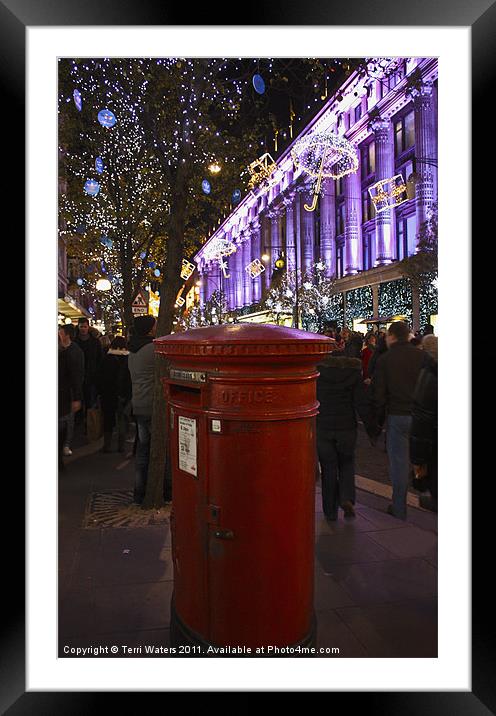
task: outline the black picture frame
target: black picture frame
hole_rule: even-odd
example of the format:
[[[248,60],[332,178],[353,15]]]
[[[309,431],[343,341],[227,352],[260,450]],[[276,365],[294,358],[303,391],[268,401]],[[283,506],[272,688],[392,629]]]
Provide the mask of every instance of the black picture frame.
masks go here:
[[[495,76],[496,1],[476,0],[470,3],[453,3],[448,0],[418,0],[414,3],[399,3],[389,0],[375,3],[310,0],[294,6],[275,0],[269,5],[248,5],[243,8],[243,25],[275,25],[294,26],[315,25],[471,26],[473,117],[482,117],[485,103],[490,102]],[[192,9],[149,0],[111,2],[107,0],[49,0],[0,0],[0,72],[3,102],[16,121],[9,124],[7,145],[15,152],[7,170],[11,186],[23,187],[25,181],[23,153],[25,127],[21,120],[25,111],[26,28],[33,26],[158,25],[171,26],[186,25]],[[23,714],[86,714],[101,706],[102,698],[110,705],[107,693],[25,692],[25,539],[21,517],[23,490],[18,464],[16,474],[16,489],[17,512],[4,555],[3,618],[1,622],[1,659],[2,663],[0,710],[12,716]],[[355,708],[363,706],[367,713],[395,714],[480,714],[495,713],[494,609],[490,603],[486,608],[483,597],[486,591],[487,571],[483,568],[473,573],[472,692],[439,692],[333,693],[328,707],[335,709],[337,697],[351,699]],[[473,173],[479,183],[490,182],[484,132],[474,132],[472,140]],[[477,503],[477,528],[473,534],[473,555],[486,552],[487,535],[483,525],[491,524],[491,502],[485,500]],[[5,217],[18,238],[23,235],[24,215],[21,209],[15,216]],[[198,16],[212,26],[237,23],[215,16],[214,7]],[[126,693],[126,702],[132,709],[135,695]],[[482,450],[483,431],[477,431],[478,446]],[[112,694],[112,708],[116,707],[116,694]],[[22,411],[18,416],[20,426],[23,422]]]

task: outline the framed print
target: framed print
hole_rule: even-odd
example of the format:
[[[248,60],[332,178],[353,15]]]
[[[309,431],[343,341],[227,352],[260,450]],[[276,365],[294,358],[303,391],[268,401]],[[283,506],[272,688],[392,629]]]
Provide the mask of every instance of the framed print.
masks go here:
[[[487,146],[481,147],[484,134],[470,129],[487,110],[494,70],[495,7],[487,0],[466,7],[392,4],[282,6],[279,3],[252,17],[247,7],[243,26],[208,18],[209,25],[185,25],[183,11],[164,9],[160,3],[124,1],[116,5],[0,0],[4,108],[9,119],[5,145],[14,153],[4,172],[11,192],[26,186],[26,271],[22,291],[27,295],[26,532],[21,529],[19,500],[11,537],[8,540],[5,590],[8,617],[1,632],[4,661],[2,713],[82,713],[99,705],[99,691],[330,691],[352,696],[374,713],[480,713],[494,712],[492,611],[481,604],[486,580],[472,565],[471,553],[485,553],[490,502],[476,500],[475,529],[471,535],[470,428],[470,174],[489,186]],[[244,622],[256,632],[258,619],[252,608],[266,615],[271,596],[227,599],[219,565],[200,578],[194,569],[179,590],[181,567],[178,552],[196,539],[194,530],[175,523],[172,542],[161,539],[171,513],[167,479],[180,480],[186,501],[199,499],[205,454],[214,455],[229,437],[238,451],[231,474],[243,476],[241,446],[250,445],[250,467],[275,471],[285,463],[290,484],[291,463],[274,443],[267,442],[255,415],[277,409],[278,389],[264,384],[219,389],[219,411],[200,413],[209,390],[210,373],[199,364],[177,364],[166,378],[170,410],[164,415],[163,431],[182,452],[167,459],[163,492],[147,514],[145,547],[132,523],[146,511],[123,510],[119,500],[138,502],[132,453],[150,439],[151,427],[135,408],[137,445],[118,425],[130,425],[131,394],[110,429],[100,386],[98,400],[85,383],[79,401],[95,413],[99,435],[77,444],[78,454],[64,443],[67,471],[57,474],[57,346],[52,333],[56,308],[59,335],[71,335],[69,325],[99,328],[102,356],[128,359],[127,327],[147,324],[139,349],[153,341],[162,290],[171,293],[170,333],[185,329],[205,330],[204,315],[195,306],[208,306],[208,325],[251,331],[254,323],[274,323],[288,337],[293,330],[336,336],[332,322],[345,326],[356,337],[385,331],[395,322],[409,322],[415,333],[427,323],[440,338],[439,513],[417,510],[415,521],[401,523],[385,513],[386,478],[377,490],[366,472],[366,460],[354,472],[362,503],[354,522],[340,520],[316,543],[316,592],[333,581],[335,603],[322,611],[320,646],[342,646],[342,654],[273,654],[284,658],[178,658],[171,647],[178,632],[196,648],[210,642],[186,605],[192,604],[191,592],[207,584],[209,629],[217,622],[216,601],[232,614],[243,603]],[[109,296],[120,295],[128,278],[116,262],[123,230],[106,211],[115,165],[124,158],[128,165],[163,143],[167,126],[148,114],[149,145],[126,138],[122,109],[96,82],[132,87],[125,63],[151,62],[139,77],[153,78],[156,65],[178,75],[196,58],[251,61],[246,84],[250,103],[267,109],[271,85],[267,63],[285,59],[291,72],[311,86],[312,74],[289,62],[327,58],[327,73],[311,89],[312,105],[299,107],[297,93],[266,110],[268,124],[260,144],[236,150],[243,153],[244,174],[225,182],[230,148],[209,150],[190,195],[211,213],[199,212],[196,248],[177,256],[177,277],[171,282],[166,272],[166,259],[146,238],[150,226],[170,226],[174,194],[160,194],[159,163],[132,164],[132,211],[143,203],[132,271],[141,271],[126,310],[110,312]],[[439,274],[420,295],[407,287],[395,264],[416,255],[419,226],[434,222],[422,202],[427,166],[433,192],[439,195]],[[237,537],[223,516],[237,514],[231,492],[212,492],[212,499],[202,498],[212,559],[220,558]],[[62,271],[57,237],[66,232],[90,250],[65,256]],[[305,569],[279,583],[305,603]],[[266,551],[261,545],[256,566],[238,572],[239,585],[265,570]],[[371,80],[368,60],[398,61],[396,69]],[[23,232],[23,213],[3,204],[16,237]],[[324,304],[331,312],[319,323],[313,306]],[[429,104],[433,131],[418,118]],[[307,646],[306,633],[288,637],[288,643]],[[281,506],[292,514],[290,493],[280,493]],[[327,261],[337,284],[324,287]],[[76,436],[91,429],[74,416]],[[81,488],[83,459],[88,466],[88,488]],[[300,548],[298,539],[290,557],[280,548],[292,567]],[[305,235],[318,247],[311,256],[305,247]],[[376,107],[388,105],[387,127]],[[236,482],[242,500],[249,480]],[[332,248],[322,227],[332,224]],[[182,326],[180,316],[203,316]],[[434,556],[439,519],[439,560]],[[89,285],[98,301],[85,299]],[[422,503],[411,496],[408,509]]]

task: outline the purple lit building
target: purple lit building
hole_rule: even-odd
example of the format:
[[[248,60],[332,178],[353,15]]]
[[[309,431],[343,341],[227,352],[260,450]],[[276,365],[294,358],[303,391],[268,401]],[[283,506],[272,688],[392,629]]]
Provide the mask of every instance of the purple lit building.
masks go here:
[[[257,187],[248,193],[208,239],[195,257],[201,281],[200,302],[203,306],[217,288],[225,292],[229,310],[241,313],[241,320],[250,320],[251,306],[259,321],[264,319],[262,302],[269,288],[273,264],[282,250],[288,267],[303,272],[319,261],[324,262],[326,275],[336,277],[335,290],[342,298],[335,317],[338,323],[358,328],[362,320],[402,315],[412,322],[415,330],[427,321],[437,319],[437,289],[433,286],[421,295],[403,276],[398,262],[416,252],[419,229],[437,201],[437,99],[438,63],[436,58],[398,58],[374,77],[351,74],[294,141],[311,132],[331,131],[346,138],[356,148],[359,159],[358,170],[337,180],[324,179],[315,212],[306,211],[302,205],[312,203],[312,179],[293,163],[290,145],[277,160],[271,188]],[[396,207],[376,212],[368,189],[379,181],[401,174],[407,185],[409,199]],[[225,258],[226,266],[223,272],[218,260],[210,258],[212,243],[224,238],[234,244],[236,251]],[[261,258],[264,254],[270,257],[262,274],[253,280],[245,269],[252,260]]]

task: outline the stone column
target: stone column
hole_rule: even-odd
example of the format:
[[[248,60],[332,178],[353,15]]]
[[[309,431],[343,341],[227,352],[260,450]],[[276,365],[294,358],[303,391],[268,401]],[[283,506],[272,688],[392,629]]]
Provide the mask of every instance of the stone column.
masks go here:
[[[361,183],[359,174],[356,172],[346,176],[345,189],[345,274],[353,274],[357,273],[361,266],[360,248],[361,228]]]
[[[236,252],[232,254],[233,266],[233,270],[231,274],[231,281],[233,279],[235,295],[235,309],[239,309],[243,307],[244,303],[244,288],[242,271],[243,265],[242,255],[243,249],[238,241]]]
[[[282,249],[281,244],[279,230],[279,223],[280,213],[277,209],[273,208],[266,213],[270,220],[270,275],[273,272],[275,263]]]
[[[302,204],[301,197],[301,192],[297,190],[294,196],[293,214],[294,218],[295,242],[295,255],[297,271],[297,278],[300,282],[302,275],[302,225],[301,208]]]
[[[270,221],[265,212],[261,217],[262,226],[261,231],[261,239],[262,245],[261,250],[261,254],[266,254],[269,256],[269,260],[263,262],[266,270],[262,275],[262,286],[263,296],[267,291],[270,284],[271,275],[270,260],[270,243],[271,245],[270,236],[271,229],[270,225]]]
[[[200,303],[200,309],[203,310],[205,305],[207,284],[205,266],[203,259],[198,267],[200,286],[200,291],[199,295]]]
[[[371,122],[371,127],[375,134],[375,147],[376,181],[394,177],[394,145],[391,121],[379,118]],[[394,258],[394,238],[393,209],[386,209],[376,214],[376,264],[379,265],[391,263]]]
[[[295,253],[296,246],[295,239],[294,193],[290,193],[285,196],[283,202],[285,209],[286,231],[286,263],[288,271],[294,271],[297,264]]]
[[[335,207],[335,182],[329,179],[325,179],[322,186],[323,190],[323,195],[320,201],[320,228],[321,238],[320,243],[321,253],[320,257],[326,264],[325,274],[328,278],[336,274],[336,245],[335,238],[336,234]]]
[[[260,221],[256,220],[252,222],[250,228],[251,232],[252,260],[258,258],[261,262],[261,238],[260,234],[261,230],[261,226]],[[258,302],[261,300],[262,292],[262,278],[265,272],[253,279],[249,278],[252,288],[252,298],[253,302]]]
[[[420,179],[415,188],[416,204],[417,234],[428,217],[428,212],[434,201],[434,188],[437,183],[437,169],[430,162],[437,160],[437,143],[432,96],[433,87],[431,81],[424,81],[418,89],[414,89],[411,93],[414,100],[416,171],[419,175]]]
[[[311,269],[314,262],[314,243],[315,223],[313,211],[308,211],[304,208],[304,204],[310,205],[313,200],[313,193],[310,188],[302,187],[302,191],[300,200],[301,206],[302,238],[301,244],[302,248],[302,262],[301,264],[302,274]]]
[[[244,306],[249,306],[252,302],[252,293],[251,278],[246,268],[251,261],[251,238],[249,229],[245,229],[243,236],[244,236],[244,241],[242,245],[242,263],[243,285],[243,298]]]

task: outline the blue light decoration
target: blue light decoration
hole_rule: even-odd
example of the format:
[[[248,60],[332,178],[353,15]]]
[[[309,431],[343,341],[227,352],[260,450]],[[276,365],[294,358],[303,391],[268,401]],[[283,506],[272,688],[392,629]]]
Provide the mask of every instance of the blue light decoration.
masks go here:
[[[95,167],[96,171],[100,174],[103,173],[104,168],[104,164],[102,159],[100,158],[102,157],[97,157],[95,160]]]
[[[100,189],[100,187],[99,183],[95,180],[90,179],[92,180],[87,180],[84,185],[84,190],[88,195],[92,196],[96,196],[98,193]]]
[[[232,202],[234,205],[238,203],[240,201],[241,197],[241,192],[239,189],[235,189],[232,194]]]
[[[148,267],[154,269],[156,267],[156,263],[154,262],[149,262],[148,265]]]
[[[78,89],[75,89],[73,93],[73,97],[76,108],[80,111],[82,110],[82,98],[81,94]]]
[[[79,234],[84,234],[86,230],[86,225],[84,222],[76,227],[76,232]]]
[[[78,278],[76,282],[78,286],[82,286],[83,284],[83,280],[82,278]]]
[[[211,186],[208,180],[206,179],[205,178],[202,182],[202,189],[205,194],[210,194],[211,190]]]
[[[157,277],[158,277],[162,274],[161,273],[159,269],[155,269],[154,271],[154,275]]]
[[[143,259],[146,257],[146,251],[145,253],[144,251],[140,253],[140,258]]]
[[[113,112],[108,109],[102,109],[98,114],[98,120],[102,126],[109,128],[115,125],[116,121],[117,121],[115,116]]]
[[[265,90],[265,83],[261,75],[259,74],[254,74],[252,82],[253,82],[253,86],[255,90],[258,94],[264,94]]]
[[[100,239],[100,243],[106,247],[110,249],[113,245],[113,243],[112,239],[106,236],[102,236]]]
[[[102,273],[107,273],[107,271],[105,267],[105,262],[103,261],[101,261],[101,269]]]

